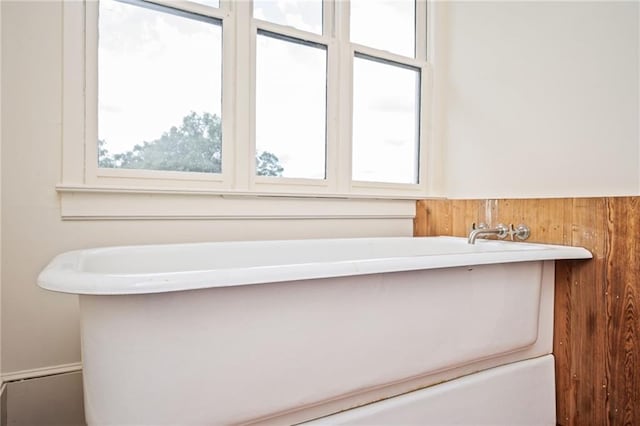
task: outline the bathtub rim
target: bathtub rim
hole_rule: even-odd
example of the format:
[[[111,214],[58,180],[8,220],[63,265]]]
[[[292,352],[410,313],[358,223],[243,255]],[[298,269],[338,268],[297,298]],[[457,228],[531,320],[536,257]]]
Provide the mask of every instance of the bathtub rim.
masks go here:
[[[69,251],[56,256],[40,273],[37,280],[38,286],[47,290],[64,293],[94,295],[120,295],[160,293],[201,289],[266,284],[274,282],[282,282],[433,269],[464,267],[492,264],[551,260],[588,259],[593,257],[589,251],[581,247],[491,240],[478,240],[477,245],[483,249],[496,248],[490,251],[436,254],[335,261],[327,261],[273,265],[173,272],[120,274],[87,272],[79,270],[82,256],[90,252],[94,253],[104,250],[111,250],[152,247],[169,247],[173,249],[185,246],[224,244],[232,242],[216,242],[117,246]],[[468,248],[466,238],[443,236],[433,237],[397,237],[309,239],[304,241],[340,242],[346,240],[375,241],[395,240],[436,239],[454,241]],[[242,241],[248,243],[284,243],[302,240],[266,240],[262,241]]]

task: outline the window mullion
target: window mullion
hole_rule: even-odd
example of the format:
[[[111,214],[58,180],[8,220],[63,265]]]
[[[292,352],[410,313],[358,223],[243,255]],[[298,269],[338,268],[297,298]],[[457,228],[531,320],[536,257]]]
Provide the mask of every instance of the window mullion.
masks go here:
[[[337,0],[334,5],[334,29],[338,52],[338,80],[335,84],[338,108],[337,120],[333,123],[337,126],[337,160],[336,164],[337,170],[337,191],[347,193],[351,190],[352,136],[352,94],[353,72],[353,49],[349,41],[350,11],[350,5],[348,1],[341,1]]]
[[[415,25],[415,45],[416,49],[415,56],[416,60],[421,61],[426,61],[428,52],[427,51],[428,44],[427,19],[427,0],[416,0],[415,7],[416,20]]]
[[[233,15],[233,6],[230,2],[224,1],[220,1],[221,8],[224,12],[222,30],[223,34],[222,39],[222,119],[221,123],[222,137],[222,150],[221,154],[222,162],[222,175],[225,188],[229,188],[235,185],[235,181],[236,166],[238,157],[234,149],[236,138],[237,130],[235,126],[237,122],[237,113],[234,108],[236,104],[233,100],[232,95],[239,79],[237,65],[234,60],[236,48],[236,41],[237,37],[236,33],[237,23]]]
[[[340,91],[340,45],[337,40],[336,30],[337,24],[336,14],[338,6],[334,0],[323,0],[323,36],[329,40],[328,46],[327,63],[327,94],[326,117],[326,178],[329,185],[329,192],[339,192],[338,185],[340,175],[340,165],[338,164],[341,157],[339,149],[340,147],[340,99],[339,95]]]
[[[327,77],[326,130],[326,177],[330,192],[338,192],[338,185],[340,178],[340,162],[341,158],[340,143],[340,125],[341,121],[340,110],[340,70],[339,66],[340,60],[340,49],[339,44],[332,40],[328,46]]]
[[[246,1],[241,1],[232,3],[235,31],[235,85],[233,92],[235,104],[233,109],[235,113],[235,127],[234,151],[235,156],[234,169],[234,189],[241,190],[249,190],[253,176],[255,152],[254,142],[255,138],[255,36],[252,21],[252,2]]]
[[[323,28],[322,35],[334,39],[336,36],[336,10],[338,6],[336,5],[337,1],[335,0],[323,0]]]

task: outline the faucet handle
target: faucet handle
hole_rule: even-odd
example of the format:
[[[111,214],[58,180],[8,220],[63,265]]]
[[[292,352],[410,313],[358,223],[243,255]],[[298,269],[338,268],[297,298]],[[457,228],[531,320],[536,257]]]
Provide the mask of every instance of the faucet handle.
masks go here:
[[[472,226],[471,230],[475,230],[480,229],[478,230],[487,229],[490,227],[486,224],[487,223],[481,222],[477,224],[475,222],[471,224],[473,225]]]
[[[513,223],[509,226],[511,227],[510,233],[509,231],[512,240],[514,240],[514,236],[518,239],[522,241],[528,239],[530,235],[530,229],[527,225],[523,224],[519,224],[519,225],[514,227]]]
[[[497,225],[496,230],[498,231],[497,236],[499,239],[503,239],[510,235],[510,227],[506,225],[501,223]]]

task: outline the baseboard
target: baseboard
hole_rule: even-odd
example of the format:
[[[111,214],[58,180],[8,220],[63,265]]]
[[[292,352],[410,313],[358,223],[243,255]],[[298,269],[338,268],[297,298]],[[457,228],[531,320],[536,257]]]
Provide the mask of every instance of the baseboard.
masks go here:
[[[4,386],[9,382],[32,379],[37,378],[73,372],[77,372],[82,370],[82,364],[78,362],[79,363],[73,363],[54,366],[38,368],[7,373],[1,376],[1,380]]]
[[[30,370],[13,373],[5,376],[13,380],[5,383],[6,387],[3,398],[3,414],[1,426],[9,425],[16,426],[41,426],[50,425],[85,426],[82,381],[82,374],[77,365],[67,365],[48,368]]]
[[[0,375],[0,426],[14,425],[19,426],[27,426],[53,424],[75,425],[80,426],[84,425],[84,410],[82,400],[82,381],[81,377],[82,363],[73,363],[12,372]]]

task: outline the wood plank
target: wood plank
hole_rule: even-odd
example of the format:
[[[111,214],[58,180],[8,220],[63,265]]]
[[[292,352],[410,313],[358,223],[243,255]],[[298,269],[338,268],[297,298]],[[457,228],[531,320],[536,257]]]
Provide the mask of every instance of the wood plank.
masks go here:
[[[568,313],[571,323],[569,341],[570,365],[561,373],[570,375],[569,405],[567,408],[571,425],[590,425],[602,424],[606,417],[606,393],[607,371],[605,359],[606,355],[606,325],[605,298],[606,254],[608,249],[605,198],[588,198],[586,199],[574,199],[572,219],[572,245],[585,247],[593,253],[594,259],[588,262],[574,262],[572,270],[571,297],[568,307]]]
[[[607,331],[607,355],[606,359],[608,370],[607,397],[608,424],[633,425],[640,424],[640,339],[640,291],[638,280],[640,273],[640,204],[639,197],[607,198],[607,215],[610,234],[609,239],[610,248],[606,254],[607,273],[606,302],[606,310],[608,318]]]
[[[555,279],[554,331],[553,352],[555,359],[556,383],[556,418],[557,424],[564,425],[572,424],[573,415],[576,411],[573,378],[571,373],[572,359],[572,323],[571,319],[572,293],[572,274],[574,266],[577,262],[568,260],[556,262]],[[540,203],[536,200],[528,201],[527,204],[534,203],[543,210],[533,222],[537,228],[532,233],[531,241],[548,243],[572,245],[573,215],[573,199],[553,199]]]
[[[452,200],[451,208],[452,210],[451,235],[461,237],[470,231],[467,230],[471,223],[477,221],[476,213],[469,213],[474,210],[469,207],[477,203],[473,200]]]
[[[527,242],[532,242],[554,244],[570,244],[570,232],[566,231],[571,225],[572,203],[570,199],[529,199],[521,201],[523,207],[521,215],[513,214],[516,227],[519,221],[527,225],[531,228],[531,235]]]
[[[428,200],[419,200],[416,204],[416,215],[413,222],[413,233],[414,237],[427,235],[427,218]]]
[[[471,229],[473,223],[477,224],[486,221],[485,216],[485,200],[452,200],[452,235],[460,237],[467,237]]]
[[[447,200],[440,200],[436,203],[432,203],[428,210],[427,223],[428,221],[427,231],[426,235],[435,236],[439,236],[443,235],[446,236],[451,234],[452,225],[451,220],[451,202]]]
[[[527,223],[527,225],[531,227],[536,225],[530,220],[525,220],[525,200],[515,199],[502,199],[498,201],[497,211],[498,210],[497,220],[494,220],[493,226],[496,226],[500,223],[504,224],[508,226],[511,224]],[[536,213],[532,211],[528,214],[533,215]]]
[[[554,335],[553,352],[555,359],[556,385],[556,422],[560,425],[569,425],[575,410],[575,398],[573,394],[573,380],[571,374],[572,356],[571,325],[572,275],[573,261],[558,261],[556,265],[554,319]]]

